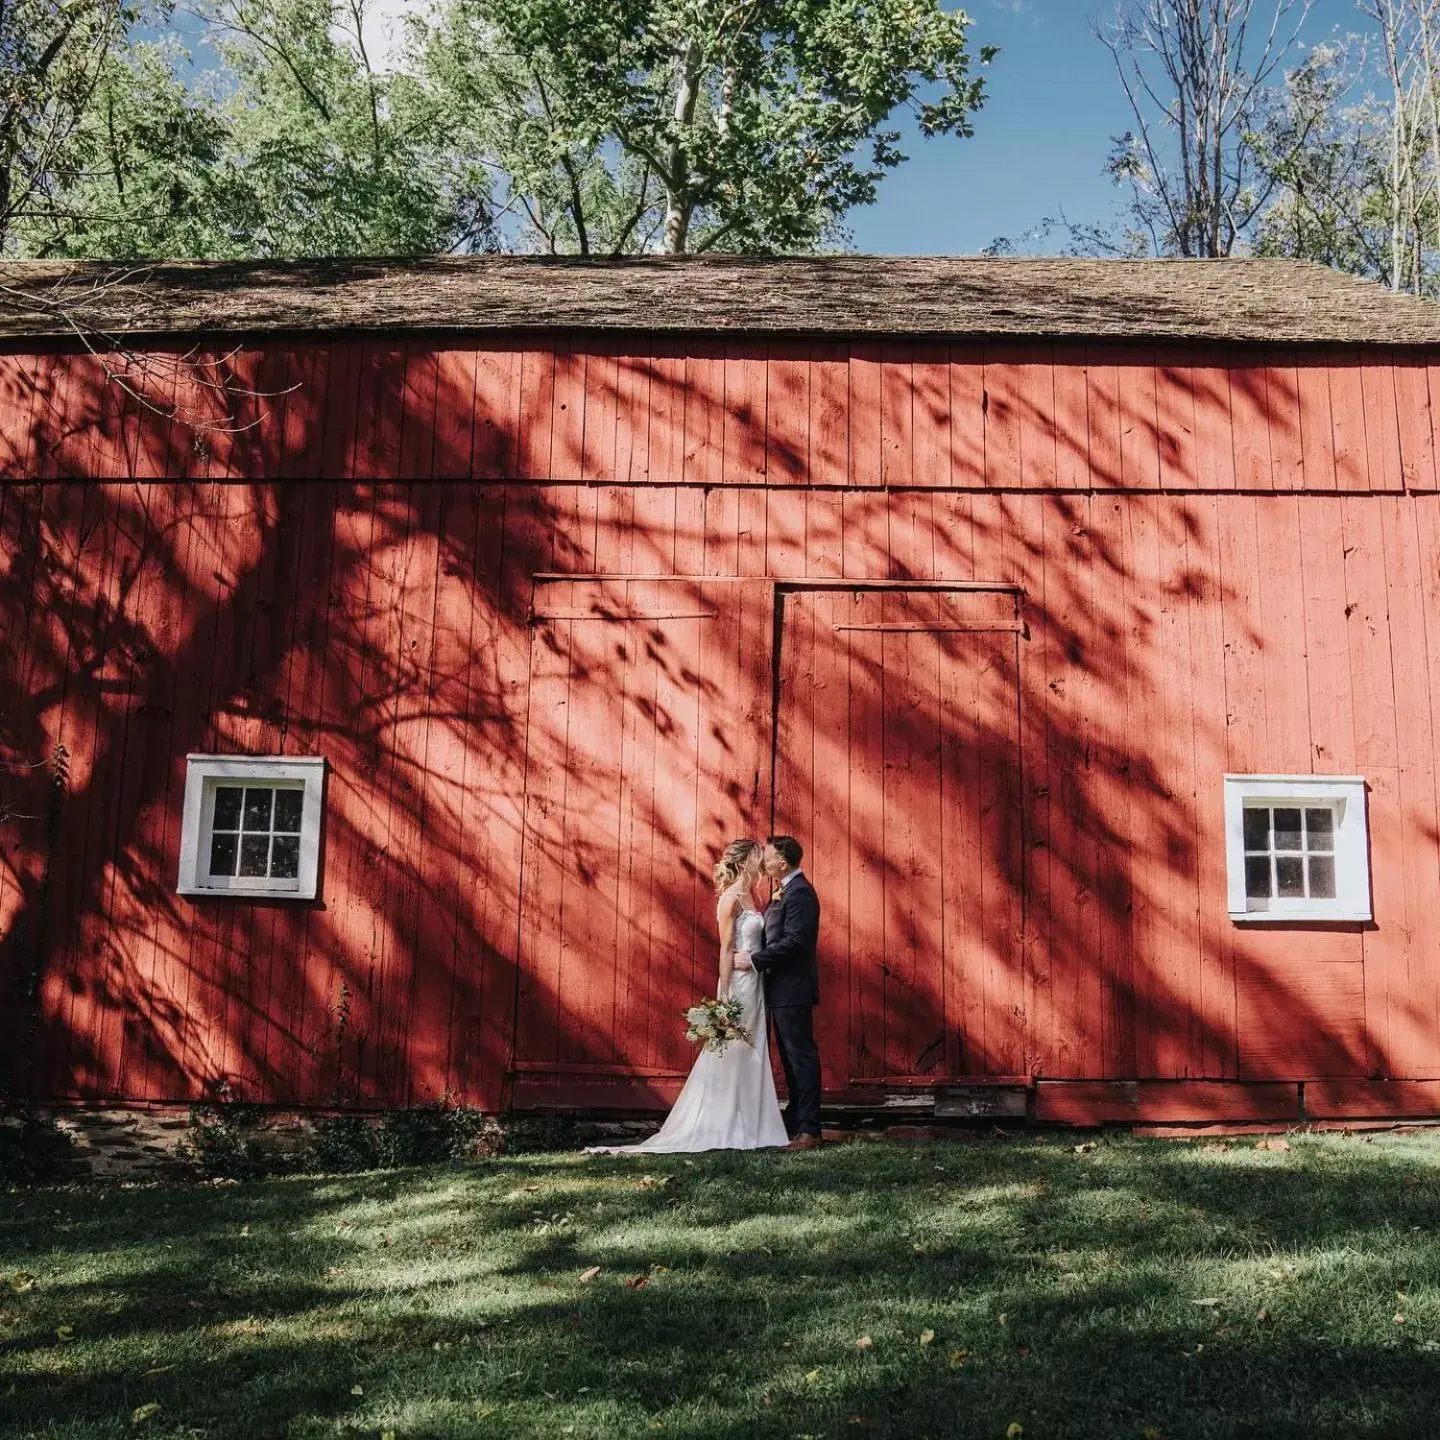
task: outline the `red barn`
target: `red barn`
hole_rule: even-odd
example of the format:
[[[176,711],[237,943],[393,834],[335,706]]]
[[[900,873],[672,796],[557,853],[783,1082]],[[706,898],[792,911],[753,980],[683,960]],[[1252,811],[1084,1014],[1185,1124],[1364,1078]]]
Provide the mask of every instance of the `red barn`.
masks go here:
[[[1440,309],[1312,266],[1262,261],[1129,262],[842,258],[616,262],[523,259],[5,268],[0,328],[0,1016],[8,1096],[61,1101],[186,1101],[219,1087],[276,1106],[398,1107],[447,1095],[485,1107],[657,1108],[670,1101],[691,1059],[678,1012],[712,983],[715,945],[708,871],[726,839],[780,828],[802,837],[825,908],[819,1034],[830,1101],[1023,1092],[1039,1119],[1283,1119],[1440,1114],[1440,520],[1434,420],[1440,413]]]

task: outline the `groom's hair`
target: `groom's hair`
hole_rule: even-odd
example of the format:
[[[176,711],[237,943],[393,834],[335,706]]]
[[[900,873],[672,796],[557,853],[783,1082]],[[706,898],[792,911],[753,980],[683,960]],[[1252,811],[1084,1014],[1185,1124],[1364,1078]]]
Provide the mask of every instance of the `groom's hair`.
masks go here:
[[[794,838],[787,835],[769,836],[768,842],[783,857],[789,869],[794,869],[799,867],[803,858],[803,846]]]

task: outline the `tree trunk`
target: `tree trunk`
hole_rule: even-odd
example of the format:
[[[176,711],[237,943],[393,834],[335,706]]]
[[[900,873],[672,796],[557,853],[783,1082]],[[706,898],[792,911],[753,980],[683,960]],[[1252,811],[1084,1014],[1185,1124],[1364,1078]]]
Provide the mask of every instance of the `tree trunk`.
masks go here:
[[[667,204],[664,227],[663,249],[666,254],[685,253],[694,204],[690,194],[688,168],[682,134],[692,122],[698,93],[701,56],[699,44],[692,38],[685,42],[676,67],[677,75],[674,117],[675,132],[668,156]]]
[[[1435,42],[1431,26],[1433,0],[1416,0],[1416,11],[1420,29],[1421,55],[1424,72],[1425,99],[1429,120],[1431,159],[1431,187],[1434,198],[1435,245],[1440,252],[1440,97],[1437,93],[1436,84]],[[1423,289],[1423,283],[1417,287],[1417,294]]]

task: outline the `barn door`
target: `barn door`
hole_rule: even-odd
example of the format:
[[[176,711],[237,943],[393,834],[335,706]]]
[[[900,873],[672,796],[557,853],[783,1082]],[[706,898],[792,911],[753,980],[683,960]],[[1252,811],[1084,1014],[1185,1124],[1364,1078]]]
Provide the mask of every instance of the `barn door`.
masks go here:
[[[821,972],[823,993],[817,1023],[828,1092],[876,1082],[924,1081],[1022,1073],[1021,877],[1022,866],[1017,603],[1012,592],[885,589],[799,590],[782,593],[775,787],[776,827],[801,837],[807,848],[806,866],[822,898]]]
[[[727,839],[761,829],[769,807],[773,609],[768,586],[727,582],[655,580],[537,581],[533,602],[515,1072],[520,1081],[558,1103],[667,1103],[675,1087],[655,1083],[680,1078],[694,1057],[683,1035],[682,1010],[715,985],[714,901],[709,871]]]

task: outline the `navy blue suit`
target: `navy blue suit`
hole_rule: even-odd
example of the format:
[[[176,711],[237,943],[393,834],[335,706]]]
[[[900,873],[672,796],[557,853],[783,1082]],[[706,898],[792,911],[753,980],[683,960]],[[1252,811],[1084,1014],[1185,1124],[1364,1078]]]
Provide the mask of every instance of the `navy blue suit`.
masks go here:
[[[796,872],[765,912],[764,946],[751,954],[754,967],[762,975],[766,1003],[786,1078],[789,1101],[784,1117],[787,1131],[792,1135],[820,1135],[820,1061],[813,1033],[813,1009],[819,998],[817,946],[821,906],[816,891],[803,872]]]

